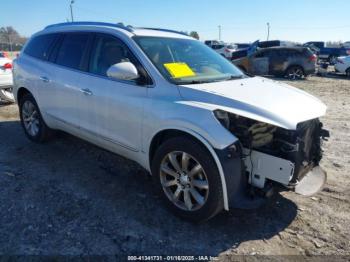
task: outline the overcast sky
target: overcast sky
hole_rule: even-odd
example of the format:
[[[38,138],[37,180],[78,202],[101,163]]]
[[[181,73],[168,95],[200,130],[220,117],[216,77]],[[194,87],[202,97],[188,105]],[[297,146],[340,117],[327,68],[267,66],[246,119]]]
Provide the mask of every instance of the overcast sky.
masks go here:
[[[209,39],[219,39],[218,26],[222,26],[222,40],[229,42],[252,42],[257,39],[265,40],[267,35],[267,21],[271,26],[270,39],[277,39],[304,42],[313,40],[350,41],[350,0],[250,0],[246,1],[230,0],[215,1],[211,0],[75,0],[73,7],[75,20],[86,21],[121,22],[135,26],[154,27],[160,27],[185,31],[190,31],[194,30],[198,32],[202,40]],[[22,35],[29,36],[49,24],[67,21],[70,17],[69,0],[8,0],[1,3],[0,26],[14,26]]]

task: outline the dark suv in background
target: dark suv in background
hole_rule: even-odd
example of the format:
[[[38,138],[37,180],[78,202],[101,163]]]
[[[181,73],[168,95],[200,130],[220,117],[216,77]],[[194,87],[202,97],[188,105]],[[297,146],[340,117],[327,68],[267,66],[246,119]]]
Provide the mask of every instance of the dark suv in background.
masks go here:
[[[258,49],[254,52],[247,51],[234,54],[232,62],[242,70],[253,75],[265,75],[284,76],[293,79],[300,79],[315,73],[317,58],[309,48],[299,47],[272,47],[268,48],[262,48]]]

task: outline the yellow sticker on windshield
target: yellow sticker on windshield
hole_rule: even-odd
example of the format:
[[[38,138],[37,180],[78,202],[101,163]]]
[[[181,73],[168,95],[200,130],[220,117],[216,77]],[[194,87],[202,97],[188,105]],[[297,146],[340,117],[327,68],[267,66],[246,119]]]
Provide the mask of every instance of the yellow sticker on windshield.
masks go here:
[[[165,67],[166,68],[173,78],[179,78],[195,76],[196,75],[189,66],[185,63],[168,63],[164,64]]]

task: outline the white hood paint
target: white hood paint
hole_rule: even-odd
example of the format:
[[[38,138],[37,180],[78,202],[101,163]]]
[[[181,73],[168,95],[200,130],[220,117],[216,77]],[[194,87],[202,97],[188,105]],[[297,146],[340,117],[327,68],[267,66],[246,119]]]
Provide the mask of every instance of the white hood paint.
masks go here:
[[[202,84],[184,85],[179,87],[180,94],[184,99],[183,103],[187,103],[196,104],[196,106],[206,108],[211,110],[220,109],[245,117],[277,126],[287,129],[294,130],[298,123],[319,117],[324,115],[327,107],[320,100],[309,94],[301,90],[279,82],[260,77],[251,77],[242,79],[218,82]]]

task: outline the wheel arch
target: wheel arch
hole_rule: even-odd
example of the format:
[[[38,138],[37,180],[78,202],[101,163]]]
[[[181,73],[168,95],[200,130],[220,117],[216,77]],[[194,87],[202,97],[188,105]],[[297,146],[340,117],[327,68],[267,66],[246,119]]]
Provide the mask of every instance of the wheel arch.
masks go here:
[[[298,67],[302,70],[304,75],[305,75],[305,69],[303,65],[295,63],[288,65],[284,72],[284,74],[287,74],[289,69],[294,67]]]
[[[28,89],[24,87],[20,87],[17,91],[15,97],[16,100],[18,104],[19,104],[22,97],[26,94],[32,94]]]
[[[164,129],[157,132],[152,138],[148,152],[149,166],[150,166],[157,148],[165,141],[168,139],[179,136],[183,136],[188,137],[195,140],[201,144],[206,148],[213,158],[217,166],[220,176],[223,192],[224,209],[229,210],[227,190],[226,181],[223,169],[220,160],[213,147],[206,139],[199,134],[194,131],[184,128],[170,128],[168,129]]]

